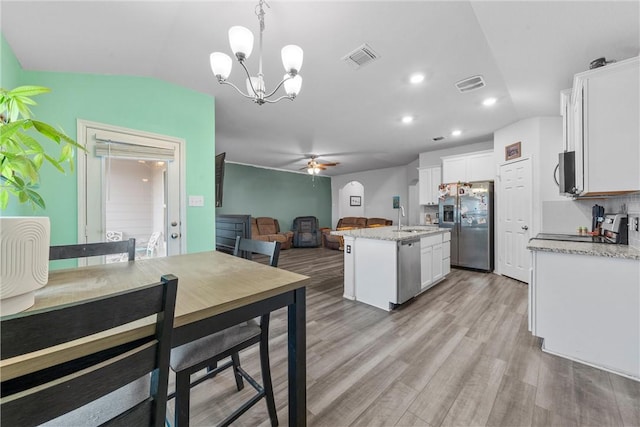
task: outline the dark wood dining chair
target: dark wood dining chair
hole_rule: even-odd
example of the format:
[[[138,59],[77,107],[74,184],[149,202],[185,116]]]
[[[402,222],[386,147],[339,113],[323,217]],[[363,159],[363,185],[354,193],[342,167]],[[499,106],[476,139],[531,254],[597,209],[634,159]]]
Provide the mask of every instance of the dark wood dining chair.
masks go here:
[[[0,318],[2,360],[44,349],[126,324],[156,314],[155,332],[152,336],[104,350],[26,375],[1,381],[0,420],[3,426],[35,426],[58,417],[92,402],[151,373],[151,386],[147,397],[139,403],[108,420],[110,425],[152,426],[161,427],[165,424],[171,342],[178,279],[173,274],[161,277],[161,282],[102,297],[65,305],[8,316]]]
[[[128,253],[128,261],[134,261],[136,252],[135,246],[136,242],[135,238],[131,238],[125,241],[114,241],[94,243],[77,244],[54,246],[50,247],[49,260],[58,260],[75,258]]]
[[[258,320],[252,319],[239,325],[235,325],[219,332],[173,349],[171,355],[170,367],[176,372],[176,385],[175,393],[170,394],[169,399],[175,397],[175,427],[185,427],[189,425],[190,389],[226,369],[232,367],[238,392],[244,388],[244,379],[256,389],[256,394],[218,424],[218,426],[228,426],[264,397],[272,426],[277,426],[278,422],[271,378],[268,346],[269,314],[264,314]],[[281,242],[265,242],[237,237],[234,252],[235,257],[245,252],[262,254],[269,256],[269,266],[277,267]],[[263,382],[262,386],[240,366],[239,352],[259,342],[261,368]],[[208,372],[191,382],[191,375],[206,368]],[[218,363],[228,357],[232,358],[218,367]]]

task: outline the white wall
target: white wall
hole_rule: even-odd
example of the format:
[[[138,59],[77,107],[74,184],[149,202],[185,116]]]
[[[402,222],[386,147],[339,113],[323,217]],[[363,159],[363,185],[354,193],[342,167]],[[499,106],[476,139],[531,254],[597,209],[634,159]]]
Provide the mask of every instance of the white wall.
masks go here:
[[[332,227],[334,229],[340,217],[338,210],[339,190],[351,181],[357,181],[363,184],[364,188],[363,204],[364,210],[362,217],[377,217],[391,219],[396,223],[397,219],[397,210],[393,209],[393,204],[392,200],[393,196],[400,196],[400,203],[406,207],[408,200],[407,166],[402,166],[336,176],[331,178],[332,194]]]
[[[106,230],[123,232],[123,240],[133,237],[139,241],[147,239],[153,230],[153,170],[148,168],[146,164],[139,163],[134,160],[112,159],[108,167],[107,187],[106,216]]]
[[[359,181],[350,181],[341,188],[339,190],[338,218],[347,217],[363,217],[364,213],[366,200],[364,192],[364,186]],[[361,198],[361,206],[351,206],[350,201],[352,196],[357,196]],[[335,222],[337,225],[337,220]]]

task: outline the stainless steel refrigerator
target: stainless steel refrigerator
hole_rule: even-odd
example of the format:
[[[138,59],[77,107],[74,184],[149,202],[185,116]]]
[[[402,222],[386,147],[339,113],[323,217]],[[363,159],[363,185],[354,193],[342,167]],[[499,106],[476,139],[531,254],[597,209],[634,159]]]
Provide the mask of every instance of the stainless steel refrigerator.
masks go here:
[[[493,208],[494,204],[493,193],[494,186],[492,181],[475,182],[452,184],[444,184],[440,194],[439,209],[440,228],[446,228],[451,230],[451,265],[487,271],[493,271],[494,265],[494,221]]]

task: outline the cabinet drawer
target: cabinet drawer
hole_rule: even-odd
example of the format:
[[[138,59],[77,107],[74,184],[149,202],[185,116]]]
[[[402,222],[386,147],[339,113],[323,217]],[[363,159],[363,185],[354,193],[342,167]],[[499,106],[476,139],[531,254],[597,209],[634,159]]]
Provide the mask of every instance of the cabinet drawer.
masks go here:
[[[442,243],[442,234],[439,234],[431,236],[426,236],[421,238],[421,248],[428,247],[426,246],[431,246]]]

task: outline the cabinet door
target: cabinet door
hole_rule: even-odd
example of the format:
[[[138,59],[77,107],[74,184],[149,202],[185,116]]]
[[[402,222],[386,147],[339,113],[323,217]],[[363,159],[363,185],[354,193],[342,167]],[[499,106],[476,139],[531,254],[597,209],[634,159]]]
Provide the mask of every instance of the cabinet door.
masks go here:
[[[583,154],[583,92],[582,81],[578,81],[572,94],[571,115],[573,119],[572,134],[574,140],[575,160],[575,181],[576,193],[579,194],[584,190]]]
[[[419,171],[419,205],[429,205],[432,201],[432,186],[433,188],[432,179],[431,168],[420,168]]]
[[[493,156],[493,152],[484,153],[470,156],[467,167],[467,181],[473,181],[494,180],[495,176]]]
[[[617,191],[640,191],[640,174],[638,164],[640,156],[640,111],[639,106],[640,100],[639,67],[635,65],[607,70],[586,79],[583,96],[584,110],[584,142],[585,192],[599,194]]]
[[[442,181],[445,183],[454,183],[460,181],[467,181],[467,165],[468,157],[460,157],[458,158],[453,158],[443,159],[442,172]]]
[[[439,186],[442,182],[442,167],[434,167],[430,168],[431,182],[431,191],[432,189],[431,198],[431,203],[435,205],[439,204]]]
[[[568,89],[561,92],[561,111],[563,127],[563,151],[574,151],[575,147],[575,143],[572,137],[573,133],[572,124],[573,126],[572,113],[571,98],[572,90]]]
[[[425,290],[427,288],[432,284],[433,280],[433,270],[432,265],[433,253],[433,249],[432,245],[427,247],[421,247],[421,290]]]
[[[432,283],[434,283],[442,278],[443,274],[443,267],[442,263],[443,257],[442,258],[443,252],[443,248],[441,243],[432,247]]]

